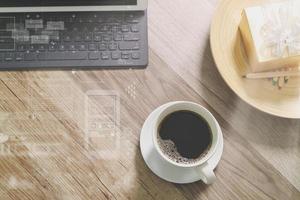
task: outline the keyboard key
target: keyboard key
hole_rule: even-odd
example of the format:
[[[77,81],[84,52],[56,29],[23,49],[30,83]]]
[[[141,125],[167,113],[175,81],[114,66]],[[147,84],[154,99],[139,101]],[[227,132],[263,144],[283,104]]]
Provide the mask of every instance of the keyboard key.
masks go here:
[[[123,37],[121,34],[115,34],[114,37],[114,41],[122,41]]]
[[[103,40],[106,41],[112,41],[113,40],[113,36],[111,35],[103,35]]]
[[[76,20],[76,22],[81,23],[85,22],[86,21],[82,18],[81,17],[77,17]]]
[[[13,61],[14,59],[14,54],[12,53],[6,53],[4,56],[4,60],[7,61]]]
[[[76,35],[78,36],[75,36],[74,40],[77,42],[82,42],[82,37],[80,35]]]
[[[125,34],[124,37],[124,41],[139,41],[140,39],[140,38],[139,34]]]
[[[140,46],[139,48],[139,43],[135,42],[119,42],[119,49],[122,50],[139,50]]]
[[[4,57],[4,54],[2,53],[0,53],[0,61],[2,61]]]
[[[128,25],[122,25],[121,29],[123,33],[124,32],[129,32],[130,30]]]
[[[99,49],[100,51],[104,51],[107,50],[107,45],[104,43],[100,43],[99,45]]]
[[[84,36],[84,40],[85,42],[89,42],[92,41],[92,34],[88,34]]]
[[[139,21],[135,16],[131,14],[130,16],[129,14],[128,18],[127,16],[125,21],[128,23],[133,23],[134,24],[139,23]]]
[[[113,52],[112,51],[111,56],[113,60],[117,60],[121,58],[121,53],[119,52]]]
[[[66,34],[63,38],[63,41],[66,42],[71,42],[71,36],[67,35]]]
[[[87,22],[90,23],[96,22],[95,21],[95,19],[93,18],[89,18]]]
[[[114,17],[111,17],[107,19],[106,22],[109,23],[118,23],[119,20],[118,19]]]
[[[98,24],[95,24],[93,30],[95,32],[101,31],[100,30],[100,28],[96,25]]]
[[[130,57],[130,53],[126,52],[122,52],[121,57],[123,59],[129,59]]]
[[[137,25],[131,25],[131,31],[134,32],[139,32],[139,26]]]
[[[100,31],[103,32],[108,32],[109,30],[109,26],[108,25],[104,25],[100,27]]]
[[[44,28],[43,24],[43,20],[41,19],[28,19],[30,20],[25,20],[25,28],[28,29],[34,29],[34,30],[38,29],[42,29]]]
[[[134,59],[140,59],[140,53],[138,52],[133,52],[131,56],[133,60]]]
[[[113,32],[118,32],[119,30],[119,26],[115,25],[114,26],[113,25],[111,29],[112,31]]]
[[[86,51],[87,49],[87,45],[83,44],[81,44],[76,47],[76,48],[81,51]]]
[[[83,26],[85,27],[82,27],[83,32],[88,32],[89,30],[87,26]],[[85,38],[85,36],[82,37]]]
[[[46,49],[46,45],[39,45],[38,48],[39,51],[45,51]]]
[[[66,46],[62,44],[60,45],[59,46],[59,50],[61,51],[65,51],[66,50]]]
[[[97,49],[97,45],[95,44],[89,44],[89,50],[92,51],[96,51]]]
[[[109,53],[105,52],[102,52],[101,57],[102,60],[108,60],[109,58]]]
[[[15,56],[16,61],[20,61],[24,60],[24,53],[16,53]]]
[[[76,16],[77,18],[76,14],[72,14],[68,16],[65,18],[65,21],[71,23],[76,21]]]
[[[56,49],[56,45],[49,45],[49,51],[55,51]]]
[[[24,56],[24,60],[27,61],[33,61],[37,59],[37,53],[25,53]]]
[[[86,60],[88,57],[88,52],[78,52],[72,51],[74,52],[51,52],[41,53],[39,56],[39,60]]]
[[[89,59],[92,60],[98,60],[100,57],[100,52],[96,51],[92,52],[90,52],[89,55]]]
[[[69,45],[69,48],[67,48],[71,51],[75,51],[76,49],[75,45]]]
[[[33,52],[37,50],[36,46],[34,45],[30,45],[29,47],[29,51],[32,51]]]
[[[94,41],[98,42],[102,41],[102,35],[98,33],[97,33],[95,34],[94,35]]]
[[[118,46],[117,43],[110,43],[109,46],[109,50],[117,50]]]
[[[98,17],[100,18],[96,19],[96,22],[101,23],[105,22],[104,21],[102,17]]]
[[[50,36],[51,40],[55,41],[56,42],[60,41],[60,37],[56,35],[52,35],[54,36]]]
[[[17,47],[17,51],[21,51],[22,52],[26,50],[26,46],[24,45],[18,45]]]
[[[35,17],[35,19],[40,19],[41,15],[40,14],[36,14]]]

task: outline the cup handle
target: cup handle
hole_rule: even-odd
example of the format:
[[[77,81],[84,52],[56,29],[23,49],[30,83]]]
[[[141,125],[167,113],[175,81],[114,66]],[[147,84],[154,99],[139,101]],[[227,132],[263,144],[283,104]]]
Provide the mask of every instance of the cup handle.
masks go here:
[[[215,174],[213,170],[213,167],[207,163],[204,163],[206,164],[201,165],[198,170],[202,177],[202,181],[206,184],[212,184],[216,179],[216,178]]]

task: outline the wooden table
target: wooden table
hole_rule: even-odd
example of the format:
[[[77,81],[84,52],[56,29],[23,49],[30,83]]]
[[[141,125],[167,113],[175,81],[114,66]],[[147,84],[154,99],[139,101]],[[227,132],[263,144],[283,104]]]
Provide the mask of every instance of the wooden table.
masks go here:
[[[68,200],[85,199],[126,199],[139,200],[156,199],[160,200],[203,199],[285,199],[300,199],[300,121],[277,118],[256,110],[243,102],[229,89],[220,76],[213,62],[209,44],[209,26],[217,4],[216,0],[149,0],[149,28],[150,62],[149,67],[144,70],[48,71],[0,72],[0,95],[0,157],[0,199],[64,199]],[[193,101],[205,106],[215,115],[223,130],[225,146],[223,156],[216,171],[217,180],[212,186],[207,186],[200,182],[184,185],[173,184],[162,180],[152,173],[144,163],[139,148],[139,135],[143,122],[151,111],[162,104],[173,100],[186,100]],[[101,130],[99,134],[94,134],[93,130]]]

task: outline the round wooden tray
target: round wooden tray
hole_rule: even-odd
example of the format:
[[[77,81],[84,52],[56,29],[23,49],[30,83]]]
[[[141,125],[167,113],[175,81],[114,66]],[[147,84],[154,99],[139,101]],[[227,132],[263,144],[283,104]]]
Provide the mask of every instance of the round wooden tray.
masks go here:
[[[212,23],[210,38],[212,53],[218,69],[225,81],[236,94],[246,102],[260,110],[273,115],[288,118],[293,118],[300,119],[300,77],[293,77],[280,89],[272,84],[272,81],[266,79],[254,80],[247,79],[242,77],[243,72],[247,67],[247,58],[245,55],[241,36],[239,30],[239,25],[243,8],[251,6],[260,5],[271,1],[269,0],[221,0]]]

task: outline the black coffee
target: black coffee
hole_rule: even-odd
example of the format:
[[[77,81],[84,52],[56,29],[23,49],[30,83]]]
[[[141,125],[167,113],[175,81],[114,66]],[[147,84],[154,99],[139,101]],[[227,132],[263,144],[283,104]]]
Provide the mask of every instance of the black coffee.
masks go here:
[[[212,140],[212,133],[209,125],[207,121],[202,117],[196,113],[189,111],[183,110],[181,111],[177,111],[170,114],[162,121],[159,127],[158,142],[160,147],[164,154],[174,161],[178,163],[184,163],[188,164],[196,162],[205,156],[209,150],[211,146]]]

